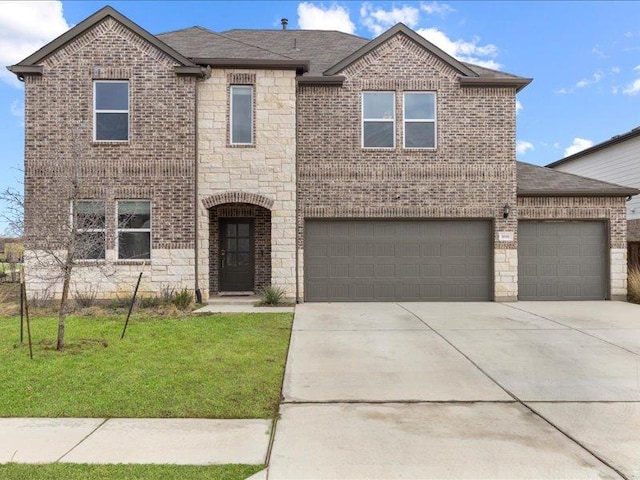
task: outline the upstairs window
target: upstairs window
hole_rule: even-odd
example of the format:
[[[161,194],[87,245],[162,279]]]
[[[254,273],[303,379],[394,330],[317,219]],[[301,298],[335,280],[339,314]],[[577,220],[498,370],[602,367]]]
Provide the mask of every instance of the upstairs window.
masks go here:
[[[101,200],[76,200],[72,206],[73,221],[77,232],[75,246],[75,258],[89,260],[101,260],[105,259],[105,202]]]
[[[129,137],[129,81],[94,81],[94,137],[95,141],[128,141]]]
[[[253,86],[230,86],[230,143],[233,145],[249,145],[253,144]]]
[[[436,96],[434,92],[408,92],[404,94],[404,148],[419,148],[432,149],[436,147]]]
[[[148,200],[119,200],[117,206],[117,243],[118,259],[130,260],[145,259],[150,259],[151,241],[151,202]]]
[[[365,148],[395,148],[395,96],[394,92],[362,92],[362,146]]]

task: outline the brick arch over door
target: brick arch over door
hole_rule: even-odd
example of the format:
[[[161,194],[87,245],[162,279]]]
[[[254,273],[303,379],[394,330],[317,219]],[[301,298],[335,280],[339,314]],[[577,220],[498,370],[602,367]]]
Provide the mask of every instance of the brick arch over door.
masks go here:
[[[226,192],[210,196],[202,200],[203,205],[208,209],[219,205],[235,203],[252,204],[271,210],[275,200],[260,194],[237,191],[234,192]]]

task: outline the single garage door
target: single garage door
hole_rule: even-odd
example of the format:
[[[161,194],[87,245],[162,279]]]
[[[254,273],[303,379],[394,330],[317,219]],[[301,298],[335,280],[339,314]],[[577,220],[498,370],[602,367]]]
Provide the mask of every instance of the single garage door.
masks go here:
[[[607,298],[607,255],[606,226],[604,222],[587,221],[546,222],[542,221],[520,221],[518,229],[518,260],[519,300],[601,300]]]
[[[493,291],[492,268],[492,224],[488,221],[356,220],[306,220],[305,225],[305,301],[408,301],[431,300],[491,300]]]

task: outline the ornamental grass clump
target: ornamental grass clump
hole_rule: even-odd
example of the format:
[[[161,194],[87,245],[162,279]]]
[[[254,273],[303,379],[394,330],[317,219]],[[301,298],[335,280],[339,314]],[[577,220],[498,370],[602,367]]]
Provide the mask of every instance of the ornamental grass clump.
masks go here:
[[[283,287],[269,285],[262,288],[259,293],[261,299],[260,304],[263,305],[275,306],[281,304],[283,300],[285,295],[285,291]]]

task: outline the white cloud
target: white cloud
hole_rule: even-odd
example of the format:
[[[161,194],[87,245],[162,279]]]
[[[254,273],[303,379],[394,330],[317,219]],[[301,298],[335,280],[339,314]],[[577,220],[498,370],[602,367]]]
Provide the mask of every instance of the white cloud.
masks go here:
[[[443,17],[447,14],[456,11],[450,5],[434,1],[427,3],[423,3],[419,6],[421,10],[428,14],[438,14]]]
[[[516,99],[516,114],[518,114],[523,108],[523,107],[520,101]]]
[[[572,155],[593,146],[593,141],[576,137],[573,141],[572,145],[571,145],[565,149],[564,154],[565,157]]]
[[[466,41],[461,39],[455,40],[450,39],[446,34],[437,28],[432,27],[417,30],[417,33],[438,47],[459,60],[464,61],[488,68],[493,69],[500,69],[501,65],[494,59],[498,54],[498,48],[492,44],[480,45],[480,38],[476,36],[470,41]]]
[[[636,80],[629,84],[623,89],[622,94],[634,96],[640,93],[640,79],[636,79]],[[640,64],[633,69],[636,72],[640,72]]]
[[[594,55],[602,59],[604,59],[608,58],[602,50],[597,45],[593,47],[591,51]]]
[[[617,66],[613,66],[615,67],[611,67],[611,72],[615,74],[621,73],[619,72],[621,71],[620,68]]]
[[[583,88],[588,86],[599,82],[604,76],[603,72],[601,71],[596,71],[592,76],[592,77],[587,79],[583,79],[577,82],[575,86],[577,88]]]
[[[18,125],[22,127],[24,126],[24,106],[19,99],[15,99],[11,104],[9,109],[10,113],[18,119]]]
[[[371,3],[367,2],[362,4],[360,11],[361,20],[364,26],[375,35],[379,35],[394,25],[401,22],[412,28],[418,24],[420,17],[420,9],[406,5],[399,7],[393,6],[389,11],[382,8],[374,8]]]
[[[623,91],[623,94],[628,95],[633,95],[631,96],[637,95],[640,91],[640,79],[636,79],[633,83],[629,84]]]
[[[335,3],[333,3],[327,7],[322,4],[318,5],[308,2],[299,3],[297,10],[298,18],[298,24],[301,29],[330,30],[335,30],[347,33],[354,33],[356,29],[355,25],[350,18],[348,9]]]
[[[521,155],[525,155],[527,151],[531,150],[535,150],[533,144],[527,141],[519,140],[516,143],[516,152]]]
[[[14,75],[2,67],[17,63],[69,29],[68,25],[63,15],[62,1],[43,1],[39,2],[23,1],[2,1],[0,8],[0,79],[16,86],[20,85]]]

